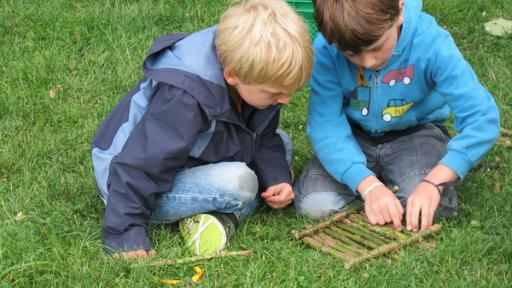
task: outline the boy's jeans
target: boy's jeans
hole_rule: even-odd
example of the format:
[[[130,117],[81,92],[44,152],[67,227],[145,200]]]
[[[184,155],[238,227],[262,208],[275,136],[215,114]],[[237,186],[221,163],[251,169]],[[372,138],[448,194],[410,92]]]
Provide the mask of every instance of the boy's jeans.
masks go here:
[[[367,165],[389,188],[396,185],[400,188],[396,195],[405,209],[408,198],[420,182],[438,163],[445,154],[449,137],[443,129],[431,123],[428,123],[403,132],[393,132],[393,136],[381,141],[376,141],[364,133],[357,127],[353,127],[353,133],[367,159]],[[322,218],[334,212],[339,211],[352,201],[359,198],[359,194],[355,194],[345,185],[337,181],[328,174],[315,155],[313,156],[300,178],[295,185],[295,205],[298,212],[314,219]],[[454,187],[446,186],[441,197],[440,204],[436,212],[436,218],[447,217],[455,212],[458,206]]]
[[[176,177],[171,191],[157,197],[155,210],[150,220],[155,224],[172,223],[189,216],[210,212],[233,213],[239,222],[254,211],[261,202],[258,192],[258,182],[256,174],[243,162],[220,162],[220,163],[204,165],[191,168],[179,172]],[[286,157],[289,164],[291,160],[291,141],[284,131],[276,130],[283,140],[286,151]]]

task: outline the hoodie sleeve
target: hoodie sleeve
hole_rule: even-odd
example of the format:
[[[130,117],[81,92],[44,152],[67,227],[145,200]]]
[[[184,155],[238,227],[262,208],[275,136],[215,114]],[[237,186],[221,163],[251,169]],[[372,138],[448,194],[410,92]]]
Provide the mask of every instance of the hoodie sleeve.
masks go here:
[[[178,168],[185,162],[200,131],[207,129],[208,121],[203,116],[197,102],[192,97],[182,90],[165,85],[161,85],[155,93],[146,113],[131,133],[121,152],[113,158],[110,166],[108,190],[109,194],[102,229],[102,236],[107,254],[142,249],[147,250],[151,249],[151,244],[148,238],[146,229],[155,206],[155,199],[159,194],[170,191]]]
[[[315,39],[314,50],[314,64],[312,76],[310,83],[311,87],[311,92],[309,100],[307,128],[307,132],[312,144],[313,150],[324,167],[335,179],[347,185],[355,192],[358,185],[365,178],[373,174],[367,167],[366,158],[353,135],[343,107],[343,97],[341,84],[338,78],[344,75],[337,75],[336,61],[330,51],[326,41],[321,35]]]
[[[281,137],[276,131],[278,127],[280,115],[280,107],[273,116],[262,133],[258,150],[255,156],[254,162],[256,166],[256,173],[258,177],[260,185],[260,191],[265,191],[269,187],[277,184],[284,183],[292,184],[290,168],[286,160],[286,153],[283,141]]]
[[[440,162],[455,171],[462,180],[470,169],[476,166],[481,159],[492,146],[499,135],[499,111],[491,94],[482,86],[470,65],[466,62],[450,35],[446,35],[444,42],[438,50],[438,54],[432,68],[431,77],[436,91],[444,97],[454,116],[454,127],[458,134],[449,141],[446,155]]]

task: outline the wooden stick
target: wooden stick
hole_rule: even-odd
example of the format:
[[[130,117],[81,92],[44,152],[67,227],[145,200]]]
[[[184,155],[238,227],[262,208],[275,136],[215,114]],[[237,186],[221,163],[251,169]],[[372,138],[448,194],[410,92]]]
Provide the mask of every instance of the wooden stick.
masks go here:
[[[172,265],[181,264],[211,259],[225,257],[240,256],[244,257],[252,254],[252,250],[245,250],[241,251],[234,251],[232,252],[224,251],[215,254],[203,256],[196,256],[187,258],[177,259],[167,259],[151,262],[150,263],[144,262],[136,264],[131,265],[131,267],[146,266],[151,266]]]
[[[351,235],[345,231],[337,227],[332,226],[324,230],[324,232],[337,238],[351,246],[352,246],[364,251],[368,251],[368,247],[357,241],[355,236]]]
[[[350,226],[360,231],[364,231],[367,233],[362,236],[380,245],[383,245],[388,244],[389,240],[386,238],[368,228],[367,225],[362,225],[354,222],[350,220],[346,219],[345,222]]]
[[[439,233],[441,230],[441,225],[437,224],[431,226],[431,230],[423,231],[419,232],[406,239],[402,239],[397,242],[391,243],[380,247],[363,256],[358,258],[351,261],[347,261],[345,264],[345,269],[350,269],[356,265],[364,261],[386,254],[390,252],[395,251],[404,246],[408,245],[412,243],[417,242],[430,235]]]
[[[405,239],[409,237],[406,233],[399,231],[396,230],[390,226],[386,226],[382,227],[381,226],[373,225],[367,222],[366,221],[365,216],[359,214],[358,217],[354,217],[348,220],[350,220],[366,227],[370,230],[377,233],[390,239],[390,240]]]
[[[364,252],[366,252],[366,249],[360,249],[357,247],[342,241],[339,239],[330,231],[330,234],[326,233],[328,231],[323,231],[325,232],[318,234],[320,235],[324,235],[321,237],[330,238],[336,241],[337,241],[337,248],[342,249],[349,252],[353,254],[358,254],[355,256],[359,256],[364,255]]]
[[[349,239],[348,239],[342,235],[340,235],[336,232],[334,231],[330,228],[326,229],[324,229],[323,232],[324,233],[330,236],[335,238],[337,240],[345,247],[347,247],[347,249],[351,249],[358,250],[361,248],[365,248],[363,247],[359,247],[359,245],[354,245],[358,243],[354,243]]]
[[[310,237],[307,236],[303,238],[304,243],[305,243],[313,247],[318,250],[323,251],[321,252],[327,253],[337,258],[345,258],[343,254],[327,246],[321,244],[321,243],[314,239]]]
[[[357,243],[361,246],[366,250],[370,250],[373,249],[378,246],[372,243],[366,239],[364,238],[359,234],[354,233],[344,228],[345,225],[337,225],[332,227],[333,230],[342,235]]]
[[[359,240],[358,241],[369,247],[373,249],[379,246],[387,244],[387,242],[381,240],[372,234],[371,230],[367,229],[366,230],[357,228],[354,226],[350,225],[347,220],[347,223],[342,225],[338,225],[336,226],[340,228],[351,233],[356,236]],[[372,233],[375,234],[377,233]]]
[[[512,141],[510,139],[502,137],[499,137],[496,142],[498,145],[502,145],[503,146],[508,147],[512,146]]]
[[[375,225],[373,225],[367,222],[363,215],[358,215],[358,217],[351,218],[350,220],[355,223],[367,228],[368,229],[374,232],[379,234],[380,236],[385,238],[387,243],[390,241],[394,241],[398,239],[399,238],[394,235],[393,235],[387,231],[386,231]]]
[[[500,127],[500,130],[502,135],[511,137],[512,135],[512,130],[509,130],[502,127]]]
[[[319,233],[312,237],[316,240],[321,243],[326,245],[331,248],[343,254],[344,256],[343,258],[347,260],[351,260],[359,257],[365,254],[361,251],[356,249],[343,243],[342,243],[336,239],[331,237],[328,235],[324,233]]]
[[[329,219],[325,221],[315,225],[308,229],[301,231],[292,231],[296,240],[299,240],[306,236],[310,236],[317,231],[324,228],[337,221],[340,221],[345,218],[354,213],[356,213],[356,209],[347,209],[349,210],[343,212],[337,213],[334,215]]]

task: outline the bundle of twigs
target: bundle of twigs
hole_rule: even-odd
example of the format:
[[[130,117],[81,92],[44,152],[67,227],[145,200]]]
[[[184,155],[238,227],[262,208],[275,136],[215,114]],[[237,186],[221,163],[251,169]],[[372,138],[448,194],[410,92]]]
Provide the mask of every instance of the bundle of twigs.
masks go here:
[[[432,226],[430,230],[417,233],[398,231],[388,226],[374,226],[367,223],[365,216],[354,211],[349,211],[336,214],[328,220],[320,223],[308,229],[298,232],[294,231],[294,235],[295,239],[300,240],[312,247],[326,253],[345,260],[345,268],[349,269],[362,262],[395,251],[404,246],[419,241],[428,236],[440,232],[441,226],[437,224]]]
[[[512,145],[512,140],[509,138],[512,137],[512,131],[504,128],[502,127],[500,127],[501,136],[497,138],[497,144],[507,147],[511,147]]]

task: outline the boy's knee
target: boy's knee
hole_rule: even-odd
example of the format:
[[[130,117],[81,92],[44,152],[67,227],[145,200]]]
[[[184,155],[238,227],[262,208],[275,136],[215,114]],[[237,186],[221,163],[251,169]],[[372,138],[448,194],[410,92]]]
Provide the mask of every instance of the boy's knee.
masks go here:
[[[313,219],[317,219],[324,218],[335,212],[339,211],[347,205],[348,203],[343,197],[338,194],[334,192],[319,192],[309,194],[303,198],[297,198],[295,201],[295,206],[298,212],[308,217]]]
[[[245,163],[239,162],[225,162],[222,166],[222,181],[224,185],[226,185],[225,189],[231,193],[241,198],[242,202],[252,201],[256,196],[258,191],[258,180],[256,175],[254,171],[249,168]]]

